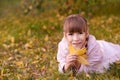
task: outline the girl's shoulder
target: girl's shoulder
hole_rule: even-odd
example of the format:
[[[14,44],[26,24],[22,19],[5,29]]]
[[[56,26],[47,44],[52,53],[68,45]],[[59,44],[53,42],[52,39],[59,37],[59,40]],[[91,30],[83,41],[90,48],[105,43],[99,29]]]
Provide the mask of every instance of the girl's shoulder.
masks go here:
[[[118,44],[117,44],[103,40],[96,40],[95,36],[91,35],[89,35],[88,46],[88,48],[92,48],[90,47],[95,48],[96,46],[100,46],[99,47],[106,50],[107,49],[109,49],[109,51],[115,49],[119,50],[120,49],[120,45]]]
[[[120,45],[118,44],[117,44],[110,42],[102,40],[99,40],[97,41],[101,47],[105,52],[110,52],[108,53],[113,52],[114,52],[114,53],[119,51],[120,54]]]
[[[58,44],[59,47],[65,47],[63,48],[68,47],[68,44],[65,38],[63,37],[62,39]]]
[[[97,41],[95,37],[96,36],[90,35],[89,34],[88,43],[88,48],[92,48],[90,47],[94,48],[94,46],[98,45]]]

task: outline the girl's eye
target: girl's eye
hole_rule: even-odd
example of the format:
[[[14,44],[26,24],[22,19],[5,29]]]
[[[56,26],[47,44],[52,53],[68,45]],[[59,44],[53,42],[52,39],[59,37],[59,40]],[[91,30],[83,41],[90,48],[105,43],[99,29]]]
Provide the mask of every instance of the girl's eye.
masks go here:
[[[83,34],[83,32],[79,32],[79,34]]]
[[[73,35],[73,33],[69,33],[68,35]]]

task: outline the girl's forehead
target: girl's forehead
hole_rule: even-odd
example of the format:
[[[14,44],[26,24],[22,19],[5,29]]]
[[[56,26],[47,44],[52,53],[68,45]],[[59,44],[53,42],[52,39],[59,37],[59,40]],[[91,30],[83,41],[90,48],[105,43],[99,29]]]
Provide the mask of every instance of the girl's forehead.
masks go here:
[[[65,22],[64,27],[64,31],[67,32],[85,32],[87,28],[87,27],[83,22],[77,21],[70,21],[68,22],[69,21]]]
[[[86,31],[84,27],[74,26],[70,26],[69,28],[68,26],[67,32],[85,32]]]

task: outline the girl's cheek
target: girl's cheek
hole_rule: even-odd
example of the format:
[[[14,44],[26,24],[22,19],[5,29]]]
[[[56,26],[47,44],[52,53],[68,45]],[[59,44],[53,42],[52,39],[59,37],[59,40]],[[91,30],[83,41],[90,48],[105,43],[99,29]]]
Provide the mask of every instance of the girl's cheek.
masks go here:
[[[70,43],[72,43],[72,40],[70,39],[67,41]]]
[[[69,43],[71,44],[72,43],[72,39],[68,41],[70,42]]]

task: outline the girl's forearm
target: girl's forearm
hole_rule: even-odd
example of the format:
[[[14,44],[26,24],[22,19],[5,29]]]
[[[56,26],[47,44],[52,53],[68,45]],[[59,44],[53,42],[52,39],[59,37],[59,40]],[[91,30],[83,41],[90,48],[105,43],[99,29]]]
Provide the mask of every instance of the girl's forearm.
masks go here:
[[[66,63],[63,68],[63,71],[64,73],[67,72],[68,69],[74,65],[68,64]],[[79,70],[81,66],[81,64],[77,62],[76,62],[74,66],[77,70]]]

